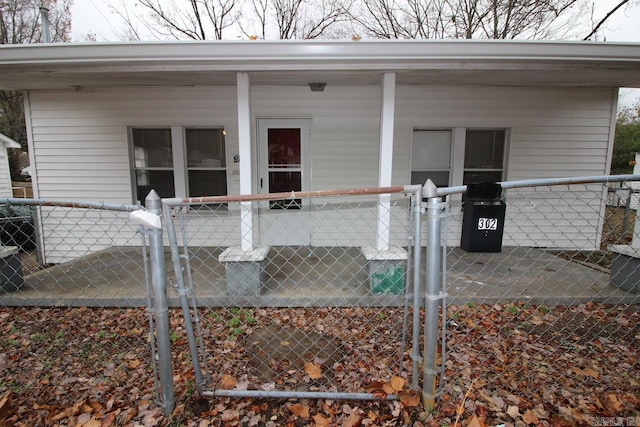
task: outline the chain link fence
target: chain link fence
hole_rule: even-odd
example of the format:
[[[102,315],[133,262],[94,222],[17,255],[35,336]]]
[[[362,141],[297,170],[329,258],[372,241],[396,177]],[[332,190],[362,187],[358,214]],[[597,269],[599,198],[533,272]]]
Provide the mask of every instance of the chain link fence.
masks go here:
[[[0,353],[0,425],[81,425],[83,420],[100,419],[106,414],[117,414],[120,421],[140,415],[141,402],[148,401],[147,406],[155,407],[157,387],[150,349],[150,340],[153,322],[148,285],[148,251],[141,249],[147,246],[138,226],[129,220],[129,212],[140,208],[136,206],[95,203],[5,199],[0,209]]]
[[[626,201],[612,200],[606,183],[626,178],[600,178],[503,183],[504,220],[494,222],[490,211],[502,203],[469,199],[463,188],[425,189],[419,198],[415,188],[163,200],[163,228],[154,228],[152,216],[141,229],[128,216],[138,206],[5,200],[0,222],[3,247],[0,298],[0,397],[13,396],[13,413],[4,418],[28,425],[72,425],[108,419],[114,425],[170,423],[166,415],[176,406],[186,414],[185,405],[202,405],[194,397],[264,397],[314,399],[391,399],[407,405],[438,403],[433,411],[416,410],[410,419],[391,418],[385,423],[451,424],[476,417],[488,425],[594,425],[619,417],[632,426],[640,412],[640,302],[636,213]],[[482,233],[464,244],[465,208],[474,204],[490,206],[475,217]],[[477,252],[472,246],[486,236],[498,247]],[[147,205],[150,215],[161,214],[158,205]],[[377,423],[365,413],[355,417]],[[311,419],[289,414],[295,422]],[[489,235],[503,229],[499,240]]]
[[[446,268],[441,289],[447,296],[446,313],[440,337],[447,350],[437,362],[443,366],[439,386],[441,423],[478,416],[489,425],[504,423],[548,425],[599,425],[619,418],[627,425],[635,425],[640,408],[640,326],[640,270],[635,210],[629,209],[627,201],[613,203],[607,188],[608,177],[573,184],[549,181],[522,183],[504,183],[504,232],[500,246],[493,251],[476,252],[460,250],[465,209],[473,209],[474,200],[462,207],[462,189],[443,189],[449,193],[442,215],[443,232],[441,238]],[[479,217],[497,217],[501,208],[493,202],[487,202],[490,206]],[[500,232],[484,229],[473,236],[476,244]],[[616,191],[616,197],[632,197],[633,192]],[[476,216],[473,225],[479,229],[482,219]],[[623,182],[622,188],[631,188],[631,182]]]
[[[240,198],[219,197],[163,201],[174,270],[169,280],[180,297],[186,324],[184,339],[189,340],[196,371],[196,384],[204,396],[269,397],[328,397],[342,399],[374,399],[370,384],[384,384],[395,378],[409,385],[413,377],[417,389],[417,345],[413,345],[413,335],[419,326],[412,319],[414,272],[410,262],[413,250],[412,207],[410,191],[400,187],[391,192],[383,189],[327,192],[251,196]],[[387,394],[394,395],[406,389],[401,386]]]

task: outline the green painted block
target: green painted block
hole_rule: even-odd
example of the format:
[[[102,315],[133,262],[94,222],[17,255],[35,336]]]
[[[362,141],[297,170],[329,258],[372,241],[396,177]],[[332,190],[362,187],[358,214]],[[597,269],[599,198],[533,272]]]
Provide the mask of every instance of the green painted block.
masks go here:
[[[371,294],[378,295],[384,294],[393,295],[401,295],[404,293],[405,279],[405,271],[403,262],[384,260],[379,261],[369,261],[370,290]]]

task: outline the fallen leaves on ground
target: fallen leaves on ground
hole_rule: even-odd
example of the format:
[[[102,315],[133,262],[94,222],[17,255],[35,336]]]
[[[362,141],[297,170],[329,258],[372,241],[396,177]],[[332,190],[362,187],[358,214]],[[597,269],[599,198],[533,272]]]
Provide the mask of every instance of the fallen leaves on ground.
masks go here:
[[[397,309],[334,308],[298,309],[202,310],[202,331],[215,387],[231,390],[303,390],[370,392],[380,399],[396,394],[400,400],[351,401],[294,399],[274,400],[220,398],[208,400],[198,398],[183,321],[179,310],[170,310],[172,357],[177,409],[168,417],[155,402],[146,309],[28,308],[0,307],[0,427],[41,425],[93,427],[128,426],[306,426],[438,426],[460,420],[460,427],[511,426],[564,426],[590,424],[598,417],[633,417],[640,413],[640,315],[637,308],[590,303],[578,306],[549,308],[523,305],[470,305],[448,307],[447,342],[448,350],[442,394],[433,413],[420,408],[421,395],[409,387],[411,361],[409,347],[403,355],[403,371],[398,370],[402,312]],[[242,343],[262,326],[282,327],[284,331],[300,331],[300,335],[329,337],[328,343],[341,354],[322,354],[322,346],[301,346],[296,332],[272,346],[281,354],[300,353],[300,361],[263,356],[262,376],[254,371],[260,367],[250,365]]]

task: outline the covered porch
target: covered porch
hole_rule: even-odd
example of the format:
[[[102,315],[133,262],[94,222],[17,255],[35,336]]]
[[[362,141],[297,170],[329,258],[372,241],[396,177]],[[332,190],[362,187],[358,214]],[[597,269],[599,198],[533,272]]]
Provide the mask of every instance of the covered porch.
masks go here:
[[[262,288],[257,295],[235,295],[228,292],[224,264],[218,260],[225,247],[199,247],[190,249],[188,260],[191,269],[184,268],[184,279],[188,284],[189,271],[197,304],[213,307],[264,306],[268,307],[345,306],[400,306],[412,298],[410,290],[406,295],[389,293],[372,294],[367,269],[367,262],[359,247],[272,247],[265,260]],[[640,295],[611,286],[607,269],[544,250],[525,247],[504,247],[502,253],[467,253],[455,247],[448,251],[447,293],[449,302],[455,304],[511,303],[517,301],[548,306],[578,304],[590,301],[627,304],[640,303]],[[0,293],[0,306],[76,306],[99,307],[142,307],[148,305],[143,254],[140,247],[112,247],[76,260],[56,265],[25,276],[25,283],[18,291]],[[167,271],[169,305],[180,306],[174,272],[168,248],[165,252],[165,267]],[[411,287],[412,268],[409,264],[404,283]]]

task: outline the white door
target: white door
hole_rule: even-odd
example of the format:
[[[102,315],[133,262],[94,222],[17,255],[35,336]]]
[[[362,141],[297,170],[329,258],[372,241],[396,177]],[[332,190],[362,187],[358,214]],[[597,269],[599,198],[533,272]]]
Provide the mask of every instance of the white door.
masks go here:
[[[258,119],[258,188],[260,193],[274,193],[309,190],[310,173],[309,156],[310,119]],[[284,199],[260,202],[259,220],[260,244],[275,246],[285,245],[290,246],[305,246],[310,244],[310,215],[307,202],[300,199]]]

